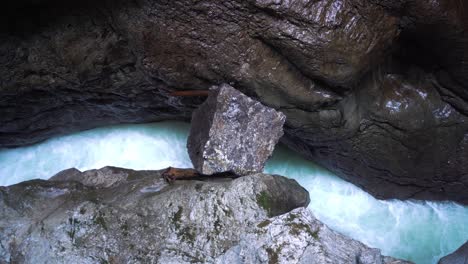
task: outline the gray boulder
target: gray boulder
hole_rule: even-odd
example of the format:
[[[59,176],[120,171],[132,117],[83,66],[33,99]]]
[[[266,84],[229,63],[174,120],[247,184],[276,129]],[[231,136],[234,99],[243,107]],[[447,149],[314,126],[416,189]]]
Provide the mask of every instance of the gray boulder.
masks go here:
[[[468,262],[468,240],[467,242],[454,252],[451,254],[444,257],[439,260],[438,264],[467,264]]]
[[[235,179],[221,179],[202,181],[177,181],[169,184],[161,177],[162,171],[136,171],[111,167],[84,172],[66,170],[48,181],[34,180],[7,187],[0,187],[0,263],[229,263],[352,263],[357,259],[361,263],[407,263],[403,262],[389,262],[391,258],[382,257],[378,249],[371,249],[360,243],[330,230],[313,217],[309,211],[303,208],[309,203],[309,195],[296,181],[280,176],[255,174]],[[93,174],[96,180],[89,180]]]
[[[229,171],[233,172],[238,175],[245,175],[262,171],[267,160],[271,155],[275,146],[283,134],[283,125],[286,119],[285,115],[256,101],[251,99],[227,84],[217,87],[213,87],[207,100],[193,113],[190,132],[187,145],[190,158],[194,166],[199,172],[209,175]]]
[[[309,199],[308,192],[294,181],[283,177],[260,174],[250,175],[233,180],[227,179],[214,182],[184,181],[168,184],[161,176],[162,171],[137,171],[108,167],[103,169],[79,173],[75,170],[68,170],[56,176],[51,181],[34,180],[7,187],[0,187],[0,263],[190,263],[213,262],[216,257],[238,243],[240,235],[246,230],[254,228],[257,222],[272,216],[283,214],[299,207],[307,206]],[[109,180],[115,175],[118,180]],[[92,174],[95,178],[94,182],[90,180]]]

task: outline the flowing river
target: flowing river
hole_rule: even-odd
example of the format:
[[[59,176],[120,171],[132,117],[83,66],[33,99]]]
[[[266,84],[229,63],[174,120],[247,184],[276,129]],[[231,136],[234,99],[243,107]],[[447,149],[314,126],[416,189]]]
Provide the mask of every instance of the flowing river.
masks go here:
[[[283,146],[278,146],[265,169],[267,173],[283,175],[295,179],[309,191],[311,199],[309,207],[316,217],[333,229],[360,241],[372,247],[380,248],[384,254],[413,261],[418,264],[436,264],[439,258],[452,252],[464,243],[468,238],[468,207],[450,202],[431,202],[390,200],[386,201],[377,200],[354,185],[344,181],[327,171],[302,158]],[[161,122],[161,123],[138,125],[125,125],[94,129],[66,136],[54,138],[32,146],[0,150],[0,185],[9,185],[36,178],[47,179],[59,171],[72,167],[82,170],[101,168],[108,165],[136,169],[161,169],[169,166],[178,167],[192,167],[186,148],[189,124],[177,122]]]

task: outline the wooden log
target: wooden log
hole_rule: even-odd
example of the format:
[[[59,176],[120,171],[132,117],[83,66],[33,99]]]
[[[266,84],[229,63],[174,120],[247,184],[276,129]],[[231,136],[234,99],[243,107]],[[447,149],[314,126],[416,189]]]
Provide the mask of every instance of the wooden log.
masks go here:
[[[211,175],[204,175],[193,169],[185,169],[169,167],[162,173],[162,177],[169,183],[177,180],[204,180],[216,178],[238,178],[239,176],[231,172],[227,172],[219,173]]]
[[[186,90],[182,91],[174,91],[169,94],[172,96],[178,96],[185,97],[200,96],[207,97],[209,94],[209,90]]]
[[[178,168],[168,167],[162,174],[162,175],[166,181],[171,182],[177,180],[190,180],[202,176],[196,170],[192,169],[182,169]]]

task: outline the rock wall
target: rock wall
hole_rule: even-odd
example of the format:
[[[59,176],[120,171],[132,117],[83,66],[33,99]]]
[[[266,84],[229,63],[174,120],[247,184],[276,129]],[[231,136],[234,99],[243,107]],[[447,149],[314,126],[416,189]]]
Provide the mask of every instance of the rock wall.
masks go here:
[[[285,113],[287,117],[284,141],[289,146],[380,198],[449,199],[468,204],[468,131],[467,121],[468,103],[466,12],[467,6],[462,1],[448,0],[427,1],[423,0],[319,0],[276,1],[260,0],[238,1],[164,1],[160,0],[114,1],[105,0],[70,2],[36,0],[32,1],[17,1],[16,6],[1,10],[0,38],[0,146],[7,147],[29,144],[60,134],[109,124],[151,122],[166,119],[188,119],[193,108],[202,102],[203,98],[170,96],[173,90],[204,90],[214,84],[228,83],[250,96]]]

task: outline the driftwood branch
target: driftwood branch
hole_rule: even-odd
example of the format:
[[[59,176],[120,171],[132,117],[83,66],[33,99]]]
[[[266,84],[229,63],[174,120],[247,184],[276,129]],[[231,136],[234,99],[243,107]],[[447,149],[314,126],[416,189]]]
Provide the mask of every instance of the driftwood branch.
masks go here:
[[[195,96],[203,96],[205,97],[209,95],[209,90],[185,90],[183,91],[174,91],[169,94],[172,96],[190,97]]]
[[[171,182],[178,180],[203,180],[217,178],[237,178],[240,176],[233,174],[235,173],[229,172],[217,173],[212,175],[208,175],[202,174],[197,171],[193,169],[185,169],[169,167],[161,174],[166,181]]]

